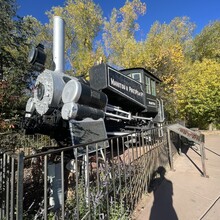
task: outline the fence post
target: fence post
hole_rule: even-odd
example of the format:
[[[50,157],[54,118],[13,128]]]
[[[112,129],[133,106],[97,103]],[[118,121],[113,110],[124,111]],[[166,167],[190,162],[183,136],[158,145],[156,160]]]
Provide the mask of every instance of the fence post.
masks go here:
[[[208,178],[209,177],[206,172],[205,160],[206,158],[205,154],[205,150],[204,143],[201,143],[200,146],[201,159],[203,172],[203,176]]]
[[[6,155],[6,167],[5,178],[6,194],[6,219],[9,219],[10,207],[10,182],[10,157],[9,155]]]
[[[170,131],[171,130],[167,129],[168,139],[168,143],[169,157],[171,170],[174,171],[173,160],[172,149],[171,144],[171,140]]]
[[[11,212],[10,215],[10,219],[14,219],[14,215],[15,203],[15,197],[14,199],[15,191],[15,159],[13,156],[11,159],[11,197],[10,201],[11,199],[11,205],[10,203],[11,209],[10,207]]]
[[[22,152],[18,154],[18,166],[17,170],[18,174],[17,181],[17,194],[16,209],[17,213],[16,214],[16,220],[22,220],[23,218],[23,183],[24,167],[24,152]]]

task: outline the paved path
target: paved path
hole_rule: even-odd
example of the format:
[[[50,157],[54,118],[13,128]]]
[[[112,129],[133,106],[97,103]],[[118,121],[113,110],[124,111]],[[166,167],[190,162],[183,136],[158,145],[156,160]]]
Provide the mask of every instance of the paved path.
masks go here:
[[[143,208],[139,208],[139,215],[134,219],[141,220],[216,220],[220,220],[220,134],[210,134],[205,136],[206,140],[205,143],[207,160],[206,161],[206,170],[209,178],[202,177],[199,169],[202,170],[201,159],[197,153],[190,148],[184,156],[177,156],[174,162],[175,171],[168,171],[165,176],[165,178],[157,190],[144,197],[141,206]]]

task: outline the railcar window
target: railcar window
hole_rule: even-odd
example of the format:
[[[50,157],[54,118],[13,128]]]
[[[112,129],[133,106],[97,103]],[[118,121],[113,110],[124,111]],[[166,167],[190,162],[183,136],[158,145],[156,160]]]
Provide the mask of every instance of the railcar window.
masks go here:
[[[145,76],[146,89],[146,93],[149,94],[151,94],[151,81],[149,77]]]
[[[152,80],[151,81],[151,94],[155,96],[156,96],[156,82]]]
[[[130,77],[139,82],[141,82],[141,74],[139,73],[132,73],[128,75],[130,76]]]

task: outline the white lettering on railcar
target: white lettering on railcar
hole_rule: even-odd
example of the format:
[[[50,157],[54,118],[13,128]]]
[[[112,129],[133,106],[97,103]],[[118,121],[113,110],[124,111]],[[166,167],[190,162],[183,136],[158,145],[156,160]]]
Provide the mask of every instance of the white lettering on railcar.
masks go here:
[[[133,88],[130,86],[128,86],[120,82],[119,82],[112,78],[110,78],[110,81],[111,85],[116,87],[122,90],[124,90],[131,93],[135,95],[137,95],[141,97],[143,97],[143,92],[138,91],[137,89]]]
[[[149,101],[149,105],[151,105],[155,106],[157,104],[155,102]]]

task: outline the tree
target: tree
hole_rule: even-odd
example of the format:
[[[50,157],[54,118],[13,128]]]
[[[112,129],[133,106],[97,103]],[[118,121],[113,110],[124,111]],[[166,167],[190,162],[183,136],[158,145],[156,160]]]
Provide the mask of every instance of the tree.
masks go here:
[[[190,59],[187,65],[185,62],[185,72],[181,75],[179,84],[177,89],[178,101],[178,111],[182,117],[186,119],[190,126],[197,126],[201,128],[207,128],[207,125],[218,124],[219,122],[219,82],[218,84],[220,48],[218,43],[220,39],[220,21],[215,21],[206,26],[193,40],[191,50],[187,54],[187,58],[191,58]]]
[[[196,36],[193,43],[193,51],[191,52],[191,56],[193,60],[198,60],[202,61],[205,58],[210,59],[214,59],[219,62],[220,62],[220,43],[219,45],[220,39],[220,21],[215,21],[206,26],[201,32],[201,33]]]
[[[161,95],[164,100],[167,116],[170,120],[178,117],[177,113],[176,104],[177,102],[176,89],[175,89],[179,82],[179,77],[184,71],[185,64],[186,60],[186,54],[191,48],[192,39],[192,35],[195,25],[191,23],[188,17],[183,17],[181,18],[177,17],[172,20],[169,24],[160,24],[159,22],[155,22],[152,27],[149,33],[145,42],[144,64],[145,68],[149,70],[158,76],[163,82],[161,88]]]
[[[219,63],[213,60],[204,58],[202,62],[197,61],[192,64],[188,66],[188,71],[181,75],[179,84],[177,89],[178,103],[178,110],[180,115],[188,121],[189,126],[198,126],[199,128],[203,128],[208,124],[214,123],[216,124],[220,122],[220,83],[219,79],[220,65]]]
[[[16,115],[20,115],[22,110],[24,111],[25,97],[24,95],[26,86],[26,77],[28,74],[28,70],[29,66],[27,62],[27,54],[29,49],[29,45],[26,39],[32,34],[32,30],[31,26],[23,21],[23,19],[16,16],[16,4],[14,0],[4,1],[0,0],[0,5],[2,11],[0,15],[0,57],[1,65],[3,72],[3,79],[0,83],[0,98],[1,102],[0,113],[0,120],[9,119],[16,116]]]
[[[105,20],[104,23],[104,30],[103,37],[105,44],[105,48],[109,61],[116,65],[126,68],[137,66],[137,65],[142,63],[141,57],[138,56],[142,54],[142,43],[135,40],[135,32],[139,29],[139,25],[135,22],[137,21],[139,15],[143,15],[146,10],[146,5],[139,0],[127,1],[124,6],[118,10],[113,9],[109,21]]]
[[[0,40],[0,57],[2,69],[3,67],[10,65],[8,64],[14,60],[10,50],[7,49],[7,46],[12,46],[10,47],[16,46],[16,41],[20,39],[17,39],[13,32],[15,24],[14,23],[12,20],[16,13],[16,8],[15,1],[13,0],[6,1],[2,0],[0,0],[1,13],[0,14],[0,33],[1,31]]]
[[[95,43],[95,39],[99,32],[103,21],[102,16],[102,12],[99,6],[95,4],[92,0],[67,0],[64,7],[54,7],[47,13],[50,21],[46,26],[48,30],[52,30],[53,16],[58,15],[62,17],[65,20],[66,26],[65,52],[68,63],[69,69],[73,72],[77,72],[78,75],[82,75],[87,76],[90,69],[99,58],[100,55],[104,57],[104,53],[101,49],[100,45]]]
[[[160,77],[164,77],[171,74],[178,75],[179,70],[181,70],[183,64],[184,56],[192,46],[192,35],[195,25],[191,23],[188,17],[177,17],[172,20],[169,24],[160,24],[159,22],[155,22],[152,27],[149,33],[145,42],[146,63],[146,67],[151,69],[154,72]]]

